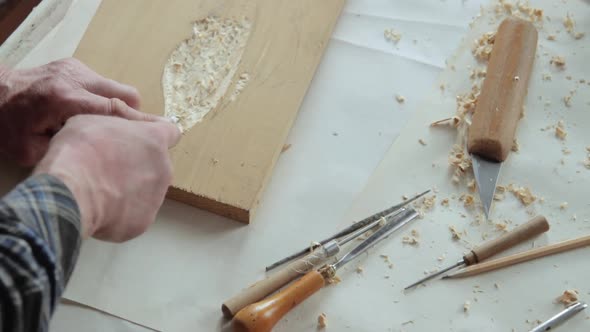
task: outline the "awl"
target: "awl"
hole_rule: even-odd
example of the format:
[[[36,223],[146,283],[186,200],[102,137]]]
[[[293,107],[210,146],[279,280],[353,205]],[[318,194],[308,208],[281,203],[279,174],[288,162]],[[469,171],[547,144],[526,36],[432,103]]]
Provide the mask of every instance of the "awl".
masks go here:
[[[514,18],[508,18],[501,23],[497,32],[487,68],[487,72],[479,98],[476,105],[468,135],[467,148],[472,157],[473,169],[481,201],[487,219],[491,207],[502,162],[506,159],[513,146],[517,123],[523,114],[523,105],[536,52],[537,38],[537,31],[531,22]]]
[[[517,227],[511,231],[495,239],[489,241],[473,249],[462,257],[463,258],[453,265],[429,275],[412,284],[403,290],[407,290],[439,276],[453,269],[463,266],[469,266],[480,262],[494,255],[535,236],[543,233],[549,230],[549,225],[545,217],[541,216],[536,216],[528,222]]]

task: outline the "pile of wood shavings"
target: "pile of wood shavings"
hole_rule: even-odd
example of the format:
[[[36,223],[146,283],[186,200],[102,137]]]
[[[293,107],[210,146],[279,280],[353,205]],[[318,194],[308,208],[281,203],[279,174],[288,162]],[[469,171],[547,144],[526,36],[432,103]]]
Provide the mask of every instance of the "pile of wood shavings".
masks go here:
[[[528,20],[534,23],[543,21],[543,11],[542,9],[530,7],[527,0],[527,2],[518,1],[515,3],[511,3],[513,2],[503,0],[499,0],[499,1],[495,8],[496,17],[499,17],[505,14],[523,19]]]
[[[576,39],[580,39],[584,37],[584,33],[582,32],[576,32],[575,29],[575,22],[572,16],[568,13],[564,19],[563,24],[569,34]]]
[[[513,194],[517,199],[519,199],[524,206],[528,206],[534,202],[536,201],[537,197],[533,195],[529,187],[521,187],[511,184],[507,186],[507,190]]]

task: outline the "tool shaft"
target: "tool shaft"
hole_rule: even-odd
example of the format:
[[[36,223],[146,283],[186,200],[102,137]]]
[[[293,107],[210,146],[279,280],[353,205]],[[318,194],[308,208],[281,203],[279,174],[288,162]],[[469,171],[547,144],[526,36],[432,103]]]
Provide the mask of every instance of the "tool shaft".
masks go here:
[[[323,245],[332,240],[345,236],[378,220],[397,211],[423,196],[431,191],[427,190],[403,202],[381,211],[353,224],[345,229],[337,233],[330,237],[319,242],[319,245]],[[269,271],[283,264],[308,253],[315,248],[307,247],[296,253],[282,259],[266,267],[266,271]]]
[[[577,302],[571,305],[564,310],[560,312],[543,323],[532,329],[530,332],[542,332],[549,331],[566,321],[589,306],[585,303],[581,302]]]
[[[418,216],[418,213],[413,208],[403,209],[401,213],[394,216],[389,216],[385,219],[390,219],[386,224],[379,229],[364,241],[349,252],[332,266],[336,270],[343,266],[367,250],[383,240],[388,236]]]

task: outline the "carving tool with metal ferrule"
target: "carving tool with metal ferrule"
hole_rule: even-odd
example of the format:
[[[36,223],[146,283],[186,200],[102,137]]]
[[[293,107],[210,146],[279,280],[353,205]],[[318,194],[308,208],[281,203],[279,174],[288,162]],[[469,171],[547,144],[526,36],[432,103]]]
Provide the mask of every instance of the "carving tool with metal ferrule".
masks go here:
[[[409,207],[392,217],[387,217],[388,221],[365,240],[333,264],[325,266],[317,270],[312,270],[299,279],[277,293],[259,302],[251,304],[238,312],[235,316],[233,322],[234,331],[261,332],[266,332],[270,331],[278,321],[294,307],[315,293],[325,285],[327,281],[335,277],[337,270],[363,253],[418,216],[418,214],[413,208]]]
[[[535,56],[537,41],[537,31],[531,22],[514,18],[507,18],[500,24],[495,39],[482,89],[476,105],[468,135],[467,148],[472,157],[473,169],[481,201],[487,219],[492,204],[499,173],[502,163],[507,157],[512,148],[518,121],[522,116],[524,102]]]
[[[507,256],[487,261],[483,263],[462,269],[452,274],[447,275],[442,279],[450,279],[467,277],[499,269],[535,259],[552,255],[584,247],[590,246],[590,235],[564,241],[550,245],[543,246]]]
[[[370,216],[364,219],[354,223],[352,225],[328,238],[321,241],[315,246],[307,247],[296,253],[282,259],[266,267],[266,271],[269,271],[279,266],[311,252],[313,250],[319,245],[323,245],[335,239],[345,236],[378,220],[397,211],[430,192],[430,190],[427,190],[411,198],[391,207]]]
[[[377,227],[382,223],[386,222],[386,218],[390,218],[405,210],[402,208],[385,217],[382,217],[363,227],[341,238],[332,240],[324,244],[317,247],[307,255],[291,263],[282,269],[262,280],[257,282],[226,301],[222,305],[222,312],[227,318],[231,318],[240,310],[246,306],[262,299],[273,292],[279,289],[291,281],[304,274],[310,271],[315,267],[323,263],[329,258],[334,256],[338,253],[343,245]]]
[[[588,307],[588,304],[581,302],[576,302],[543,323],[537,326],[528,332],[541,332],[552,331],[556,327],[571,318],[575,315]]]
[[[475,248],[465,255],[455,264],[437,272],[427,276],[405,288],[404,290],[410,289],[427,281],[437,277],[453,269],[463,266],[469,266],[480,262],[496,254],[524,241],[549,230],[549,225],[544,216],[538,216],[525,223],[515,228],[511,231],[493,240],[488,241],[482,245]]]

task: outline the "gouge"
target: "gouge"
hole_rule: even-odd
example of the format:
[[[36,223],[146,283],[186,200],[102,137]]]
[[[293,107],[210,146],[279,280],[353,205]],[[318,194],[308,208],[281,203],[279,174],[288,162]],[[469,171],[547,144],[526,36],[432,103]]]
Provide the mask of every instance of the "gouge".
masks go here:
[[[511,231],[493,240],[487,242],[482,245],[475,248],[465,255],[455,264],[437,272],[429,275],[403,289],[407,290],[443,274],[458,267],[476,264],[496,254],[524,241],[549,230],[549,225],[544,216],[538,216],[525,223],[515,228]]]
[[[537,326],[528,332],[541,332],[552,331],[556,327],[571,318],[575,315],[588,307],[587,303],[581,302],[576,302],[543,323]]]
[[[222,312],[227,318],[231,318],[240,310],[246,306],[262,299],[298,277],[310,271],[315,267],[324,263],[327,259],[336,255],[340,251],[341,247],[347,243],[372,229],[376,228],[382,223],[403,211],[403,209],[395,212],[385,218],[378,219],[371,223],[341,238],[332,240],[318,247],[307,255],[297,260],[292,262],[284,268],[259,281],[227,300],[222,305]]]
[[[278,321],[294,307],[315,293],[325,285],[326,281],[334,277],[337,269],[354,259],[367,250],[418,216],[418,214],[413,208],[408,207],[401,213],[397,215],[349,252],[334,264],[322,267],[318,270],[313,270],[287,287],[270,297],[256,303],[251,304],[238,312],[235,316],[233,322],[234,331],[241,332],[266,332],[270,331]]]
[[[473,169],[481,201],[487,219],[490,210],[502,162],[506,159],[512,147],[518,121],[522,115],[524,101],[535,56],[537,41],[537,32],[532,23],[521,19],[508,18],[501,23],[497,32],[487,68],[487,72],[479,98],[476,105],[468,135],[467,148],[472,157]]]

